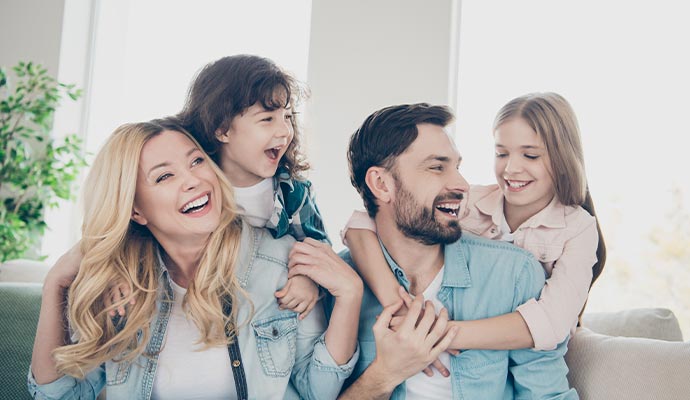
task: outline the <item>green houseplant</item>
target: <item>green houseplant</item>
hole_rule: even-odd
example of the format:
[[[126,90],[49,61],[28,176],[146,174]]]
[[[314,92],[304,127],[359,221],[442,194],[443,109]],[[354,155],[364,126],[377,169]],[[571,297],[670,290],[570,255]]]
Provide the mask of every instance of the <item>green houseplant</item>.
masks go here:
[[[82,149],[82,141],[75,135],[70,135],[60,141],[55,141],[50,134],[54,114],[64,95],[75,101],[82,93],[72,85],[60,84],[39,64],[21,62],[13,68],[14,82],[4,68],[0,68],[0,262],[16,258],[33,257],[30,253],[37,245],[46,227],[44,212],[46,208],[56,206],[58,199],[70,199],[75,181],[80,171],[86,164]]]

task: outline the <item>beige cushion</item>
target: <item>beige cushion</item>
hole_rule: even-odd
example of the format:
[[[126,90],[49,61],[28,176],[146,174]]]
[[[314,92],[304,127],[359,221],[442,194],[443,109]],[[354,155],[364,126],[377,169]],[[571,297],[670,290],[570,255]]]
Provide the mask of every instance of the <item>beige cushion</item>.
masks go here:
[[[589,329],[594,332],[611,336],[617,336],[634,337],[655,339],[671,341],[682,341],[683,337],[679,324],[673,312],[668,309],[662,308],[640,308],[614,312],[585,313],[582,318],[582,326]]]
[[[675,342],[643,338],[613,337],[593,332],[586,328],[579,328],[569,343],[566,361],[570,370],[567,378],[583,400],[637,400],[658,400],[686,400],[690,398],[690,342]]]
[[[39,283],[43,283],[46,275],[50,268],[48,264],[42,262],[30,260],[12,260],[0,265],[0,282],[16,282]]]

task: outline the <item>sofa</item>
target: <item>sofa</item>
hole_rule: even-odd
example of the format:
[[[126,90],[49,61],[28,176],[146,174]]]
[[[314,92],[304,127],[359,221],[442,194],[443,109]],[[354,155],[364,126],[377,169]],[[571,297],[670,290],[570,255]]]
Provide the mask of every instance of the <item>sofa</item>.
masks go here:
[[[582,321],[582,326],[570,340],[566,360],[570,370],[568,377],[570,383],[584,400],[690,400],[690,342],[684,341],[677,319],[669,309],[647,308],[608,313],[584,313]],[[41,284],[49,267],[43,263],[19,260],[0,265],[0,352],[2,363],[0,378],[0,399],[16,399],[29,398],[26,386],[26,374],[30,361],[36,325],[40,308]]]

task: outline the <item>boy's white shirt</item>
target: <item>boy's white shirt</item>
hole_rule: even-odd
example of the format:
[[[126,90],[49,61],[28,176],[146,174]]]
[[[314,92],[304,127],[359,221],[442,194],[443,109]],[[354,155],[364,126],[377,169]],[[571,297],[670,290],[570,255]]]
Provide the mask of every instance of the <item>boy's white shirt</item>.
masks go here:
[[[240,188],[241,187],[233,187],[234,193],[235,201],[240,208],[240,212],[248,223],[255,227],[265,227],[273,212],[274,208],[274,199],[273,178],[267,178],[252,186]]]

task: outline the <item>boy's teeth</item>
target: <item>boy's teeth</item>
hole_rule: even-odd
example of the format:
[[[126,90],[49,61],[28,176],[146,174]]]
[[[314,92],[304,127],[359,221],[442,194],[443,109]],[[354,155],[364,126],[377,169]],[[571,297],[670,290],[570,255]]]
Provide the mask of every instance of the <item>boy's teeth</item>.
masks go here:
[[[197,199],[186,204],[183,208],[182,212],[186,212],[190,209],[194,207],[199,207],[206,204],[207,203],[209,199],[208,195],[204,195],[204,196]]]

